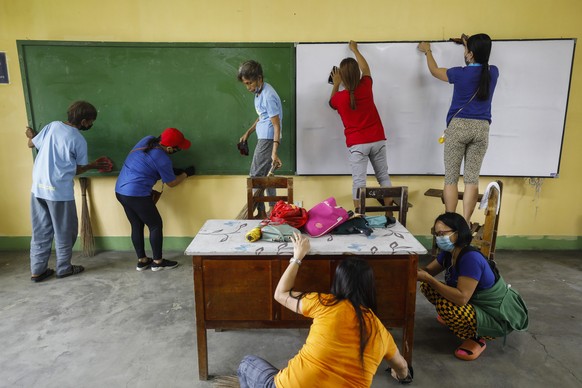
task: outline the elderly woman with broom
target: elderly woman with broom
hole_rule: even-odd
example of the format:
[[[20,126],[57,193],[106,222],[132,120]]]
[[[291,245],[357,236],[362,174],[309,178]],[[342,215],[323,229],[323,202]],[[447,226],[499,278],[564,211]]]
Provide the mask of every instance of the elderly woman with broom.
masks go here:
[[[177,128],[166,128],[159,137],[147,136],[140,140],[129,153],[120,172],[115,189],[117,199],[122,205],[131,226],[131,238],[138,260],[136,267],[137,271],[143,271],[149,268],[153,271],[177,268],[178,262],[164,259],[162,255],[163,235],[162,229],[163,225],[161,216],[156,206],[156,202],[159,196],[154,196],[153,186],[160,179],[171,188],[180,184],[188,177],[194,175],[195,171],[193,165],[183,170],[173,169],[170,155],[180,151],[189,149],[191,144]],[[153,258],[146,257],[144,243],[144,225],[148,226]]]

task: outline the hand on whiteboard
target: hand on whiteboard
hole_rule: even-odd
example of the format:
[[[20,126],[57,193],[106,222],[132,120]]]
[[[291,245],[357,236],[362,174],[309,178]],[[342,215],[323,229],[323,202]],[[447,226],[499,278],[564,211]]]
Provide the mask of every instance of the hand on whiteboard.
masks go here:
[[[430,47],[430,43],[426,42],[420,42],[417,47],[418,50],[425,54],[430,51],[431,51]]]
[[[460,38],[450,38],[449,40],[453,42],[458,44],[462,44],[466,45],[466,43],[469,37],[465,34],[463,33]]]
[[[358,50],[357,42],[356,42],[352,40],[349,43],[349,47],[352,52],[356,53]]]

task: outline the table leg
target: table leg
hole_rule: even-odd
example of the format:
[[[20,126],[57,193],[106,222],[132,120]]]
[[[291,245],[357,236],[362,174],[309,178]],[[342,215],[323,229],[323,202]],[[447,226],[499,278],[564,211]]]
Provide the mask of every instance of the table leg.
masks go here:
[[[199,378],[201,380],[208,380],[208,365],[207,332],[203,321],[200,325],[197,320],[197,340],[198,356]]]
[[[205,323],[204,302],[204,291],[202,259],[200,256],[193,256],[193,272],[195,304],[197,343],[198,356],[199,378],[201,380],[208,380],[208,359],[207,336],[207,331]]]
[[[414,325],[415,317],[416,299],[418,256],[416,255],[410,255],[408,262],[409,263],[408,270],[408,284],[406,288],[406,308],[405,315],[406,317],[403,329],[403,347],[402,352],[404,357],[409,365],[412,365],[412,355],[414,336]]]

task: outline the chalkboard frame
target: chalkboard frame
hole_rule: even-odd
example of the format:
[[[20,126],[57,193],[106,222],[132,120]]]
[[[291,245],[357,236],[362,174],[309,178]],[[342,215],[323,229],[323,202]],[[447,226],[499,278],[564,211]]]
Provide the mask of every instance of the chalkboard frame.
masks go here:
[[[99,110],[98,118],[92,130],[81,133],[87,138],[90,161],[115,150],[114,171],[104,174],[93,171],[84,174],[90,176],[117,175],[128,152],[145,135],[159,135],[164,128],[173,126],[182,130],[193,143],[191,150],[181,152],[172,157],[177,167],[194,164],[199,175],[248,175],[253,150],[256,143],[256,135],[251,135],[249,142],[251,156],[241,156],[236,146],[239,138],[256,119],[253,97],[236,78],[237,66],[245,60],[255,59],[262,63],[266,82],[272,83],[283,101],[283,138],[278,153],[284,164],[278,174],[294,174],[296,166],[295,155],[295,49],[293,43],[248,43],[236,42],[228,43],[184,42],[99,42],[73,41],[18,40],[17,45],[28,121],[28,125],[38,130],[51,121],[66,119],[66,108],[72,101],[82,99],[92,102]],[[228,120],[229,114],[236,117],[230,119],[233,124],[227,130],[204,126],[205,133],[198,132],[192,133],[192,128],[187,125],[177,124],[172,120],[159,119],[157,123],[141,121],[132,128],[122,128],[120,132],[115,132],[111,113],[114,109],[99,99],[100,93],[116,93],[99,90],[92,93],[59,92],[56,87],[54,93],[61,93],[58,104],[52,97],[40,99],[38,89],[49,87],[48,76],[44,85],[40,84],[31,61],[33,50],[48,50],[52,48],[86,53],[90,50],[106,49],[127,51],[128,55],[139,50],[164,50],[171,51],[206,50],[219,53],[222,57],[216,59],[217,66],[205,69],[210,72],[221,66],[217,71],[226,71],[223,84],[210,92],[216,94],[225,93],[230,98],[229,103],[236,113],[216,114],[220,109],[216,101],[207,100],[211,118],[203,112],[202,116],[211,124],[215,121]],[[204,142],[205,137],[210,138],[217,134],[223,135],[221,141],[213,141],[210,148]],[[129,102],[124,106],[116,106],[118,110],[129,111],[133,105]],[[61,74],[54,74],[56,83],[68,78]],[[91,64],[92,58],[87,56],[83,60],[96,68],[102,64]],[[184,82],[191,84],[194,91],[196,86],[193,81],[184,77]],[[128,136],[119,141],[122,131]],[[187,108],[186,103],[182,102],[182,109]],[[111,67],[118,65],[105,63]],[[106,142],[103,137],[111,137]]]

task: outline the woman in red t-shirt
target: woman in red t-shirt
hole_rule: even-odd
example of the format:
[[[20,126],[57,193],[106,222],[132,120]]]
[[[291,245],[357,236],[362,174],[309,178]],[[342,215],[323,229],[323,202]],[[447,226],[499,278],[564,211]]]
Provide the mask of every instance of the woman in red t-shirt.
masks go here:
[[[356,42],[350,41],[349,46],[356,58],[346,58],[341,61],[339,69],[334,67],[332,73],[333,87],[329,103],[331,107],[339,113],[345,128],[346,144],[350,153],[349,160],[352,171],[354,207],[358,209],[358,188],[366,187],[366,181],[368,160],[370,160],[378,183],[383,187],[391,187],[386,154],[386,138],[381,120],[373,99],[371,73],[368,63],[359,51]],[[388,223],[396,222],[391,212],[387,212]],[[344,90],[339,91],[340,84],[343,84]],[[391,199],[386,198],[387,203],[391,203]]]

